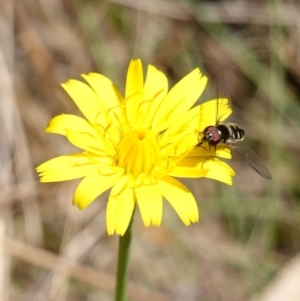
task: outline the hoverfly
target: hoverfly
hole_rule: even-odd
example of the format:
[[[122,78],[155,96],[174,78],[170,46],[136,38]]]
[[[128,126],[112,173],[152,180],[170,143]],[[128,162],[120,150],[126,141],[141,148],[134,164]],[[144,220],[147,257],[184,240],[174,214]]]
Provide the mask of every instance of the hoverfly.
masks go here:
[[[237,144],[235,143],[242,141],[245,137],[245,131],[241,127],[234,123],[222,123],[221,121],[227,118],[230,112],[228,114],[228,107],[230,111],[231,111],[230,100],[229,93],[222,93],[222,98],[219,97],[219,92],[221,88],[226,88],[222,91],[228,91],[223,78],[218,78],[218,97],[215,101],[216,105],[214,108],[216,114],[216,119],[212,125],[205,127],[203,131],[199,132],[200,141],[196,146],[202,146],[205,142],[211,147],[215,147],[218,145],[225,145],[227,146],[236,153],[244,160],[259,174],[263,177],[267,179],[271,179],[272,177],[268,169],[265,165],[261,158],[252,150],[246,146]],[[225,112],[227,106],[227,112]]]

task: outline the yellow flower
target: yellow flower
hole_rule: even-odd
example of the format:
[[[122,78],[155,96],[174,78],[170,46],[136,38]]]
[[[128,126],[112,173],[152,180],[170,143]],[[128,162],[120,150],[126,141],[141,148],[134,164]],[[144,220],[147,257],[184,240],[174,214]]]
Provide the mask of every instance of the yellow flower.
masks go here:
[[[198,68],[187,75],[169,91],[167,77],[152,65],[148,66],[146,79],[144,83],[141,60],[131,60],[128,70],[124,97],[110,80],[101,74],[93,73],[82,75],[89,85],[76,80],[70,80],[62,85],[86,118],[65,114],[56,116],[49,123],[45,131],[63,135],[73,144],[84,151],[80,153],[57,157],[40,165],[37,170],[41,177],[41,182],[63,181],[83,177],[74,194],[73,204],[82,209],[89,205],[93,200],[105,191],[111,188],[106,217],[108,233],[124,235],[137,203],[145,226],[153,225],[160,226],[163,209],[163,197],[171,204],[185,225],[198,221],[199,215],[196,202],[191,192],[181,183],[172,177],[198,178],[203,177],[213,178],[231,184],[231,177],[234,173],[228,165],[219,160],[215,156],[230,157],[230,152],[224,145],[211,149],[196,146],[204,124],[198,120],[207,111],[211,119],[204,118],[205,124],[211,122],[214,116],[209,102],[191,109],[205,88],[207,81]]]

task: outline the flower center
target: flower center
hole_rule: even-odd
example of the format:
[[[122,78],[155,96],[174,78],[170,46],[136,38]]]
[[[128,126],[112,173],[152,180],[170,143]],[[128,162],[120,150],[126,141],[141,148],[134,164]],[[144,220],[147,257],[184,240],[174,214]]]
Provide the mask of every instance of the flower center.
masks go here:
[[[120,143],[119,143],[116,155],[116,163],[119,167],[123,167],[127,173],[132,173],[135,177],[142,173],[146,174],[150,174],[154,166],[159,160],[159,150],[155,136],[153,132],[145,130],[131,130],[126,133]]]

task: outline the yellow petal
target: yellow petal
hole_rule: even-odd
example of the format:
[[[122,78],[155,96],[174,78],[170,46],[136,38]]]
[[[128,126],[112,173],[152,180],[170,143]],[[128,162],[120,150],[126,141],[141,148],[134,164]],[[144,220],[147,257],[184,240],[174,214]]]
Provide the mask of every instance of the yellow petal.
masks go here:
[[[198,129],[201,133],[205,128],[206,127],[211,125],[215,125],[219,122],[221,122],[225,120],[232,112],[228,99],[222,98],[224,99],[215,99],[204,103],[199,106],[199,124]]]
[[[41,183],[45,183],[65,181],[81,178],[82,178],[94,172],[95,168],[93,167],[89,168],[75,167],[76,168],[64,169],[60,169],[54,170],[50,172],[42,172],[40,175],[40,181]]]
[[[153,185],[143,185],[135,188],[135,190],[137,201],[144,224],[147,228],[151,224],[155,226],[160,226],[162,218],[163,205],[162,200],[162,196],[158,186],[155,184]]]
[[[96,93],[103,104],[105,106],[106,110],[119,106],[123,99],[122,95],[121,94],[118,89],[111,80],[101,74],[97,73],[90,73],[86,75],[82,73],[82,77],[86,80]]]
[[[98,133],[97,133],[92,125],[85,119],[78,116],[73,115],[69,114],[62,114],[51,119],[46,129],[45,128],[45,132],[48,132],[57,134],[66,135],[66,129],[76,132],[83,132],[88,133],[93,136],[98,137]]]
[[[138,60],[131,60],[128,70],[127,74],[126,83],[126,90],[125,97],[127,98],[131,97],[137,93],[137,92],[141,92],[143,89],[144,82],[143,81],[143,72],[142,63],[140,59],[136,59]]]
[[[210,146],[206,144],[202,144],[204,145],[199,147],[193,147],[195,148],[191,149],[187,155],[187,157],[215,157],[213,156],[221,157],[227,159],[231,159],[232,157],[231,151],[229,147],[226,145],[222,145],[222,144],[215,146]],[[201,159],[203,158],[198,158],[198,160]]]
[[[161,134],[161,138],[160,140],[162,145],[168,145],[171,143],[176,143],[180,142],[180,144],[184,136],[190,135],[194,135],[192,147],[198,143],[197,134],[197,129],[199,122],[199,108],[195,107],[187,112],[186,114],[182,114],[182,116],[168,128],[167,129],[166,131]]]
[[[147,74],[145,83],[144,88],[144,99],[149,100],[150,100],[156,97],[156,95],[160,94],[161,99],[162,98],[167,94],[168,90],[168,82],[167,78],[164,73],[155,68],[153,65],[149,65],[147,70]]]
[[[97,125],[103,126],[101,127],[105,129],[107,124],[113,124],[119,128],[122,128],[122,124],[127,120],[124,119],[123,110],[124,108],[122,104],[123,98],[121,94],[117,88],[113,83],[113,82],[106,77],[100,74],[96,73],[90,73],[87,75],[82,74],[82,76],[90,85],[96,93],[100,101],[105,109],[102,114],[99,114],[96,121]]]
[[[160,130],[164,130],[168,125],[179,120],[183,114],[187,112],[199,98],[205,87],[207,82],[207,78],[205,76],[201,76],[201,71],[197,68],[190,73],[186,76],[172,88],[159,107],[154,119],[154,126]]]
[[[88,86],[88,85],[76,80],[69,80],[69,81],[61,85],[70,96],[76,104],[85,117],[94,125],[99,116],[105,109],[99,98],[92,88]]]
[[[142,63],[140,59],[135,60],[131,60],[128,70],[127,74],[126,83],[126,91],[125,95],[126,97],[125,102],[126,100],[126,110],[127,118],[130,123],[134,124],[134,122],[138,117],[138,110],[140,105],[142,101],[143,91],[144,80],[143,79],[143,72]]]
[[[65,156],[61,156],[50,160],[45,162],[36,168],[37,172],[39,173],[41,178],[40,181],[43,182],[53,182],[70,180],[87,176],[89,174],[94,172],[98,168],[111,164],[111,159],[105,158],[101,158],[83,153],[81,154],[76,154]]]
[[[181,166],[175,166],[168,175],[176,177],[185,178],[197,178],[206,176],[207,172],[207,170],[193,167]]]
[[[202,162],[199,162],[199,167],[203,168],[208,169],[207,175],[205,177],[213,179],[220,181],[229,185],[232,185],[232,178],[235,174],[234,170],[227,164],[224,162],[216,158],[211,157],[207,159]]]
[[[173,207],[185,225],[189,226],[191,222],[197,222],[199,218],[198,208],[195,200],[192,194],[188,189],[188,188],[176,180],[170,177],[166,176],[158,181],[159,187],[162,194],[166,199]]]
[[[103,137],[99,138],[101,137],[96,138],[92,136],[88,133],[80,133],[69,130],[66,130],[66,135],[69,141],[77,147],[90,152],[101,155],[109,154],[113,155],[114,151],[114,147],[110,144],[108,140],[104,140]]]
[[[168,81],[166,77],[162,72],[158,70],[153,66],[149,65],[147,70],[147,74],[143,94],[143,101],[140,105],[139,109],[139,113],[137,114],[136,125],[146,129],[151,127],[151,124],[158,107],[163,99],[167,95],[168,89]]]
[[[232,158],[232,154],[230,148],[226,145],[218,145],[216,148],[216,152],[215,150],[216,156],[227,159],[231,159]]]
[[[78,154],[75,154],[66,156],[62,156],[54,158],[43,163],[36,168],[37,171],[40,172],[53,167],[58,167],[62,165],[69,166],[76,165],[85,164],[89,162],[89,159],[86,153],[82,153]]]
[[[134,209],[135,205],[135,201],[134,190],[131,188],[127,187],[126,182],[126,177],[121,178],[112,189],[107,206],[106,218],[108,234],[111,235],[115,233],[115,232],[119,235],[124,235],[127,229],[131,219]]]
[[[79,209],[83,209],[89,205],[97,197],[105,191],[112,187],[118,180],[117,175],[109,176],[103,176],[98,173],[99,172],[95,172],[87,176],[81,181],[76,190],[74,196],[73,201],[73,205],[76,205]]]

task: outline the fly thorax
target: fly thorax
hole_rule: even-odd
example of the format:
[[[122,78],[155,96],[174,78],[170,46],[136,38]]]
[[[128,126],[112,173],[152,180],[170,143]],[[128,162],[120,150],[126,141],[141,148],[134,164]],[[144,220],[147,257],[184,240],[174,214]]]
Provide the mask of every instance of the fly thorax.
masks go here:
[[[220,142],[222,143],[226,143],[231,139],[232,133],[232,128],[226,124],[220,124],[216,126],[218,127],[217,128],[220,132],[220,138],[221,136]]]

